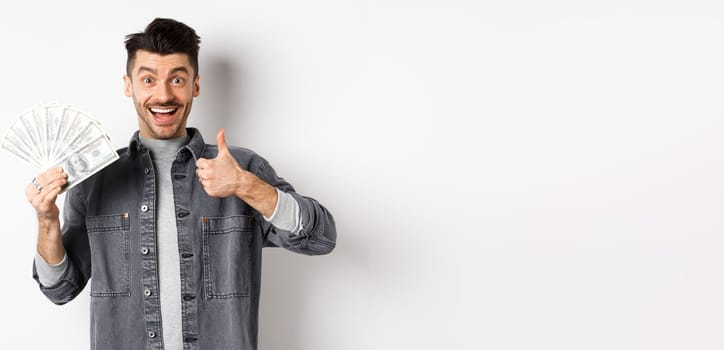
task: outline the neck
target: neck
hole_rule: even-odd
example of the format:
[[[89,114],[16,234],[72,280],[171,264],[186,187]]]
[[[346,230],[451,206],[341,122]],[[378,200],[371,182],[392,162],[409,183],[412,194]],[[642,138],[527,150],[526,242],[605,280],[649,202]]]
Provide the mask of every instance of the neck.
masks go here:
[[[163,160],[174,159],[178,150],[185,146],[189,142],[190,138],[186,133],[184,135],[176,138],[166,139],[152,139],[139,135],[139,138],[142,144],[147,147],[150,151],[153,159]]]

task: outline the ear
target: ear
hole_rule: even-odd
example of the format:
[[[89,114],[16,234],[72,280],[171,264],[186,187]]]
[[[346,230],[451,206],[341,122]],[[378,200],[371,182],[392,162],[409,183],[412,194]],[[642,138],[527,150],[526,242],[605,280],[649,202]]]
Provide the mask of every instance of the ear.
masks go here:
[[[194,80],[193,87],[193,97],[198,97],[200,93],[200,87],[199,82],[200,76],[197,74]]]
[[[130,78],[128,75],[124,75],[123,79],[124,81],[124,92],[125,96],[130,97],[132,97],[132,83]]]

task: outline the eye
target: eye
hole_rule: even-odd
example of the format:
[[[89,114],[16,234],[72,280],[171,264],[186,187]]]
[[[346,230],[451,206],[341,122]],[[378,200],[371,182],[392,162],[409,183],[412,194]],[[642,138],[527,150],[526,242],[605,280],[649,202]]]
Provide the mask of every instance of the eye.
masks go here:
[[[181,78],[174,78],[172,81],[173,84],[181,84],[185,81]]]
[[[142,80],[144,84],[148,84],[152,83],[152,79],[147,77],[145,78],[142,79]]]

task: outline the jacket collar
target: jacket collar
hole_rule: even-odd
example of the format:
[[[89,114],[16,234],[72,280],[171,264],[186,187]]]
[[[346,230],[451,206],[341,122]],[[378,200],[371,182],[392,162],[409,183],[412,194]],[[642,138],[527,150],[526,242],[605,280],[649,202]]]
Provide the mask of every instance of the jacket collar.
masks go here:
[[[201,134],[197,128],[187,128],[186,131],[190,139],[189,143],[184,148],[188,150],[194,158],[196,160],[203,156],[206,146]],[[129,144],[128,152],[132,156],[139,152],[146,152],[147,149],[140,140],[138,129],[133,135]]]

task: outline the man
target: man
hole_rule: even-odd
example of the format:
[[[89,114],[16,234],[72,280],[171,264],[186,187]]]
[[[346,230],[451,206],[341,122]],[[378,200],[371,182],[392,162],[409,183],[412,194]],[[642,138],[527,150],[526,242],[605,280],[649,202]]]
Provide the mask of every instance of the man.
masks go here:
[[[34,266],[34,277],[47,297],[58,305],[71,301],[91,280],[91,348],[100,350],[139,349],[256,349],[261,268],[261,250],[263,246],[277,246],[308,255],[329,253],[335,247],[336,233],[332,215],[315,200],[296,193],[291,185],[278,176],[266,160],[246,149],[227,146],[223,129],[216,135],[217,146],[205,144],[198,130],[185,127],[194,97],[199,96],[198,51],[199,39],[194,30],[182,23],[169,19],[156,19],[141,33],[127,35],[126,46],[128,53],[125,94],[133,99],[139,126],[128,147],[119,150],[119,160],[68,191],[65,200],[63,226],[61,230],[56,197],[68,180],[62,168],[52,169],[37,176],[26,189],[28,199],[36,210],[39,224],[38,251]]]

